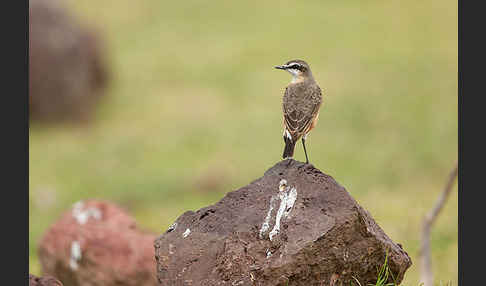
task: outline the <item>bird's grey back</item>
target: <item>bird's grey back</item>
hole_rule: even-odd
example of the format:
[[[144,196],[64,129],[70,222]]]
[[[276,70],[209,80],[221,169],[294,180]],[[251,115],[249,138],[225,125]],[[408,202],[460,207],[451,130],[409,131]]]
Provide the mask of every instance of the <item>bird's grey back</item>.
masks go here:
[[[304,82],[301,83],[291,84],[286,88],[285,93],[283,98],[284,112],[286,111],[290,112],[294,110],[305,114],[309,114],[314,109],[316,105],[320,105],[322,99],[322,95],[320,87],[314,83],[307,84]]]

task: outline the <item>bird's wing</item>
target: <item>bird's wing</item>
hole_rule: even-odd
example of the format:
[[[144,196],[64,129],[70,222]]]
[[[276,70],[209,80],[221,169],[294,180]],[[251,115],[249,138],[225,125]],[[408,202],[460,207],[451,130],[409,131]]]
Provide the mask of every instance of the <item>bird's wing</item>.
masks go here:
[[[287,88],[285,96],[287,96],[287,100],[284,101],[283,105],[284,121],[284,125],[291,135],[293,140],[295,141],[307,131],[318,114],[321,103],[321,90],[318,88],[307,89],[302,97],[298,97],[290,95],[291,91]]]

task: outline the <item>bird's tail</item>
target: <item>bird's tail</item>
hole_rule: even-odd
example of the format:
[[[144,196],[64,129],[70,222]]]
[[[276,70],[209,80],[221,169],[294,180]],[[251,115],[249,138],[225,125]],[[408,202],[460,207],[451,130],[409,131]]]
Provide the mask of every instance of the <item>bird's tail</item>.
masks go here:
[[[288,157],[293,157],[294,150],[295,146],[295,143],[292,139],[285,136],[284,135],[285,146],[283,154],[283,159],[290,158]]]

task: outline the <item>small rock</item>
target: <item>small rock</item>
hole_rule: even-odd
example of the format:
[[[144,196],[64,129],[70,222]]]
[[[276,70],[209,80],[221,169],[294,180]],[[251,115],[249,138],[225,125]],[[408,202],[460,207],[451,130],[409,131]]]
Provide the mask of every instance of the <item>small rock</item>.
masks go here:
[[[29,0],[29,103],[30,118],[37,121],[47,121],[51,122],[64,120],[77,121],[84,121],[89,120],[94,108],[103,94],[108,81],[108,73],[107,62],[105,58],[103,43],[98,31],[78,22],[64,5],[65,1],[53,0]]]
[[[72,286],[97,285],[103,286],[118,285],[157,285],[153,247],[154,234],[145,232],[138,228],[134,219],[120,208],[112,203],[93,200],[74,204],[73,208],[62,216],[60,220],[50,227],[40,242],[39,251],[39,257],[43,273],[59,277],[64,284]]]
[[[31,274],[29,274],[29,286],[63,286],[63,284],[57,279],[51,276],[37,277]]]

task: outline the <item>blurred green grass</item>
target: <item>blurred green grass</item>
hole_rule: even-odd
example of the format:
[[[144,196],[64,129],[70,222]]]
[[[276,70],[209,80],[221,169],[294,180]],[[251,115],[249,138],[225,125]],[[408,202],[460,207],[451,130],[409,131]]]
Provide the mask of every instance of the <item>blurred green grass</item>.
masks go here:
[[[111,200],[128,209],[138,220],[142,227],[161,233],[184,211],[197,209],[216,202],[227,192],[243,186],[255,179],[280,159],[283,146],[282,138],[281,97],[291,76],[272,67],[298,57],[308,61],[325,95],[318,125],[309,138],[307,146],[311,162],[318,168],[334,177],[367,209],[390,237],[403,245],[414,263],[407,273],[403,285],[418,285],[419,269],[418,253],[421,217],[433,206],[457,157],[457,2],[449,0],[409,1],[238,1],[79,1],[69,0],[69,7],[80,20],[101,29],[105,38],[113,76],[110,88],[90,126],[63,125],[48,127],[33,123],[30,128],[29,205],[29,229],[30,273],[41,274],[36,249],[42,235],[53,222],[76,201],[91,198]],[[457,191],[454,191],[432,233],[433,269],[437,278],[457,285]],[[305,160],[300,144],[296,150],[296,160]]]

